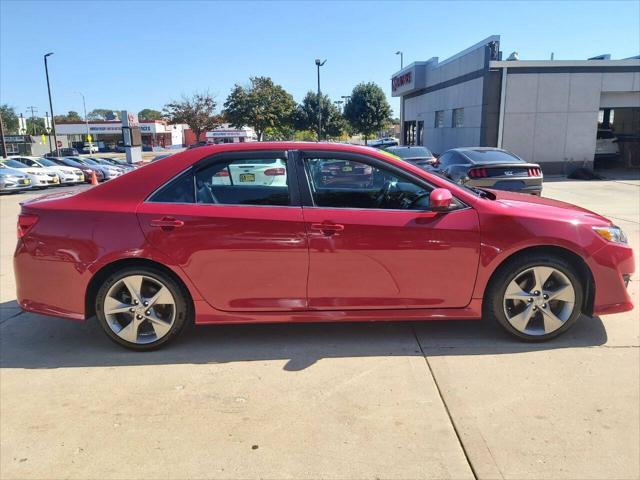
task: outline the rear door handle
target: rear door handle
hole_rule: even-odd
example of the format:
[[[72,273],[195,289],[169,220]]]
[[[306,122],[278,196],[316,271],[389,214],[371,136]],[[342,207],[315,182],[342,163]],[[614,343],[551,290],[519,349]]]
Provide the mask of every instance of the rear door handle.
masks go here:
[[[339,232],[344,230],[344,225],[331,223],[327,222],[321,223],[311,223],[311,229],[315,230],[319,230],[323,232],[328,235],[330,235],[334,233]]]
[[[172,217],[166,217],[166,216],[160,219],[154,219],[150,221],[150,226],[155,227],[168,228],[181,227],[184,225],[184,221],[176,219]]]

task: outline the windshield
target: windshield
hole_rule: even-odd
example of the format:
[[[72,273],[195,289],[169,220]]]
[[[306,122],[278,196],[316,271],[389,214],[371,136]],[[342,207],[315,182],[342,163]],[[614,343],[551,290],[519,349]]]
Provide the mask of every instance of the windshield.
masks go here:
[[[79,162],[91,165],[95,165],[98,163],[88,158],[78,158],[78,160]]]
[[[72,166],[77,167],[82,167],[83,165],[79,162],[74,159],[66,158],[65,159],[60,161],[61,163]]]
[[[522,159],[508,152],[499,150],[465,150],[463,153],[475,163],[525,163]]]
[[[48,159],[44,158],[38,158],[36,161],[40,164],[46,166],[57,166],[56,163],[55,163]]]
[[[8,167],[13,168],[25,168],[25,165],[15,160],[7,159],[9,160],[2,160],[2,164],[3,164]]]
[[[387,149],[387,151],[394,154],[403,159],[428,158],[432,158],[433,156],[432,152],[428,148],[420,146],[413,147],[392,147]]]

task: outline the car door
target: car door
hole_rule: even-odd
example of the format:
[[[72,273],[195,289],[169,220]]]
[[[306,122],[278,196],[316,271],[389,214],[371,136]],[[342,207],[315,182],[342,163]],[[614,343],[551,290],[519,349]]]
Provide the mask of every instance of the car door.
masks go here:
[[[147,239],[153,246],[173,259],[184,271],[207,302],[216,309],[227,311],[280,311],[303,310],[307,309],[306,288],[308,268],[308,248],[301,207],[298,200],[296,182],[289,182],[290,174],[285,152],[262,151],[219,155],[201,162],[179,176],[159,190],[139,207],[137,213]],[[270,172],[268,166],[276,164]],[[275,182],[270,176],[279,178]]]
[[[433,186],[379,160],[368,156],[321,152],[301,152],[298,159],[304,219],[308,235],[310,256],[308,288],[309,308],[315,310],[423,308],[457,308],[466,306],[470,302],[478,266],[480,241],[478,218],[476,211],[456,199],[454,208],[446,213],[431,212],[428,207],[429,193]],[[326,167],[340,164],[340,171]]]

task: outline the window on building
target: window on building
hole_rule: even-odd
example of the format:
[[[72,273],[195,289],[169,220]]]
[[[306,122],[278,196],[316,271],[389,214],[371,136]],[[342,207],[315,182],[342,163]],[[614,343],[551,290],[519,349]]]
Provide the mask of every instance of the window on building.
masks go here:
[[[404,145],[415,145],[416,136],[416,121],[404,121]]]
[[[424,121],[418,121],[417,124],[416,141],[415,145],[423,145],[424,143],[424,137],[423,139],[424,133]]]
[[[443,128],[444,126],[444,111],[436,111],[435,114],[434,128]]]
[[[464,121],[464,108],[456,108],[458,109],[453,109],[452,118],[452,127],[455,128],[459,128],[463,127]]]

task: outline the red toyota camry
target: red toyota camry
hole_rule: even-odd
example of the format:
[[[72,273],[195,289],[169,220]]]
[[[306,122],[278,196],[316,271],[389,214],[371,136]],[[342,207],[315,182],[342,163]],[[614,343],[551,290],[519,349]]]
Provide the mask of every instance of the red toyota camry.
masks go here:
[[[245,143],[198,148],[167,157],[99,186],[77,193],[48,195],[23,204],[18,223],[18,242],[14,258],[18,300],[24,310],[82,321],[96,315],[106,334],[118,344],[138,350],[157,348],[177,336],[189,321],[197,324],[342,321],[468,319],[493,318],[510,333],[523,340],[547,340],[569,329],[582,313],[589,315],[623,312],[633,307],[625,286],[634,268],[633,253],[620,229],[601,216],[570,204],[516,193],[465,188],[386,153],[365,147],[316,143]]]

